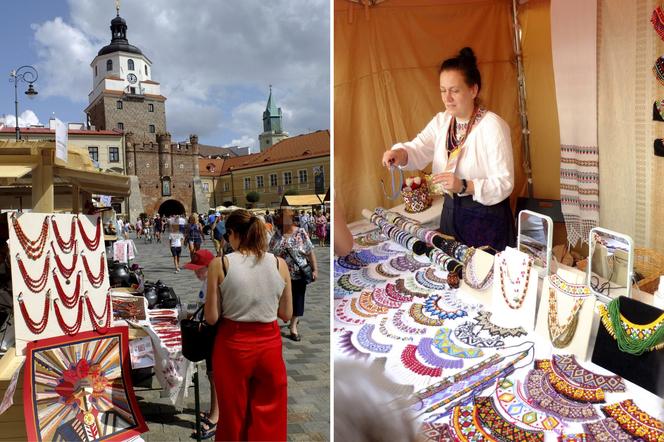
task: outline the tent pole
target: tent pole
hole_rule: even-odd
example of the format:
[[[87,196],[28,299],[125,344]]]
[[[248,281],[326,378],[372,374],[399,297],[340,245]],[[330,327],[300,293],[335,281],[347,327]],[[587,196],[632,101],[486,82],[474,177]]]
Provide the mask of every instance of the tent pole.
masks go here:
[[[528,118],[527,114],[526,105],[525,70],[524,71],[521,43],[521,29],[518,20],[518,11],[517,0],[512,0],[512,7],[514,38],[514,47],[516,58],[518,88],[519,110],[520,119],[521,123],[523,167],[526,174],[527,182],[528,198],[534,198],[530,151]]]

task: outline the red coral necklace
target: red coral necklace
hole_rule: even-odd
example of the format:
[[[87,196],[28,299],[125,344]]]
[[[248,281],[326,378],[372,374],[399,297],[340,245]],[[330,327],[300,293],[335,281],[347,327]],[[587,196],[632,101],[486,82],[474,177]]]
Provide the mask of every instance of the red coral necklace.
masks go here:
[[[33,293],[39,293],[45,288],[50,267],[50,252],[47,252],[47,254],[41,276],[37,279],[33,279],[28,273],[21,259],[19,254],[16,255],[16,258],[20,272],[27,287]]]
[[[81,238],[82,238],[88,250],[93,251],[97,249],[99,245],[101,237],[101,218],[97,217],[96,229],[95,234],[93,239],[90,239],[86,234],[80,219],[76,217],[78,225],[78,228],[81,234]]]
[[[42,317],[38,322],[33,321],[30,317],[24,304],[23,298],[23,294],[19,292],[18,298],[17,298],[23,318],[28,329],[35,335],[41,334],[45,329],[48,323],[50,307],[50,289],[46,294],[44,303],[44,307]]]
[[[53,215],[51,218],[51,223],[56,240],[62,252],[66,253],[70,253],[75,245],[75,217],[73,217],[71,221],[70,236],[68,240],[64,241],[60,233],[56,222]]]
[[[105,274],[104,269],[104,253],[100,254],[99,273],[96,277],[93,275],[86,258],[83,254],[82,258],[86,274],[89,281],[95,288],[99,288],[103,282]]]
[[[29,239],[21,227],[19,222],[15,214],[12,214],[11,218],[13,227],[17,237],[23,249],[25,250],[26,254],[30,259],[35,260],[39,259],[43,254],[48,234],[48,217],[44,218],[39,236],[34,240]]]

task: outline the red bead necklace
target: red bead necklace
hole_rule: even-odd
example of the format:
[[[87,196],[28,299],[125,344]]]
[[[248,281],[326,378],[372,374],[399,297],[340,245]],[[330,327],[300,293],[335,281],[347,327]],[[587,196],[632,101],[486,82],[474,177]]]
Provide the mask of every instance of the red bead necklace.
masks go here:
[[[62,287],[54,269],[53,274],[54,283],[60,300],[66,307],[70,309],[74,307],[78,301],[80,296],[81,282],[81,271],[77,272],[76,283],[72,296],[68,296],[64,291]]]
[[[36,260],[40,258],[44,251],[46,242],[48,235],[48,217],[45,217],[38,238],[34,240],[29,239],[21,227],[19,222],[15,214],[12,214],[12,224],[18,239],[27,256],[32,260]]]
[[[74,249],[74,254],[71,266],[67,267],[63,264],[55,250],[54,246],[51,240],[51,245],[54,255],[56,265],[61,274],[66,278],[66,284],[69,285],[70,283],[70,279],[72,274],[75,269],[78,258],[76,251],[77,247],[75,244]]]
[[[41,276],[37,279],[33,279],[28,273],[21,259],[19,254],[16,255],[18,266],[24,281],[29,290],[33,293],[39,293],[45,288],[50,267],[50,252],[46,252],[48,253],[44,262],[44,267]]]
[[[89,297],[86,292],[84,296],[87,307],[90,320],[92,324],[94,330],[102,334],[105,334],[111,322],[111,313],[110,302],[111,298],[109,293],[107,293],[105,305],[104,310],[101,315],[97,315],[93,308],[92,304]],[[105,317],[105,325],[102,327],[99,322]]]
[[[81,238],[82,238],[88,250],[93,251],[97,249],[100,243],[101,235],[101,218],[97,216],[97,220],[95,236],[92,240],[86,234],[80,219],[76,217],[78,225],[78,228],[81,234]]]
[[[59,247],[65,253],[70,253],[75,245],[75,217],[73,217],[71,221],[70,236],[68,240],[64,241],[59,231],[57,224],[55,220],[55,215],[51,215],[51,223],[55,237]]]
[[[82,258],[86,274],[89,281],[95,288],[99,288],[103,282],[105,274],[104,267],[104,253],[100,254],[99,273],[96,277],[93,275],[88,264],[86,257],[82,254]]]
[[[77,334],[80,329],[82,323],[83,313],[83,297],[80,297],[79,300],[77,317],[75,323],[72,325],[67,324],[61,314],[60,310],[58,306],[57,300],[53,302],[56,316],[59,324],[62,331],[71,336]]]
[[[44,307],[42,317],[39,322],[36,322],[31,319],[24,304],[23,298],[23,294],[20,292],[17,299],[26,325],[29,330],[35,335],[41,334],[45,329],[48,323],[49,314],[50,308],[50,290],[46,293]]]

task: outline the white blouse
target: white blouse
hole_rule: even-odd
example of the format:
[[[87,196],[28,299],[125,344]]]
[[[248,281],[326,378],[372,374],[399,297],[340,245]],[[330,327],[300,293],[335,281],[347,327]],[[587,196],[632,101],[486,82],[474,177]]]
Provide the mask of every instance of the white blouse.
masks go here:
[[[514,188],[514,167],[510,133],[507,123],[493,112],[488,111],[469,134],[459,158],[455,173],[458,178],[474,182],[473,200],[484,205],[494,205],[508,198]],[[433,162],[432,169],[433,174],[443,173],[447,163],[446,135],[452,116],[446,112],[440,112],[428,124],[412,141],[395,144],[392,149],[404,148],[408,154],[408,162],[404,169],[413,170],[423,170],[429,163]]]

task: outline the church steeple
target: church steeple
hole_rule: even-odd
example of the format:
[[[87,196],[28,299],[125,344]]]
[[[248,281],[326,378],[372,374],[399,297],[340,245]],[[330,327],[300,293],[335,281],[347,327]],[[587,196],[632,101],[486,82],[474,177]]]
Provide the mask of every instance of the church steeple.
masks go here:
[[[98,53],[99,56],[121,51],[142,55],[142,51],[137,47],[130,44],[127,39],[127,23],[119,14],[120,7],[119,0],[116,0],[116,17],[112,19],[110,27],[112,38],[110,44],[102,48]]]
[[[282,112],[281,108],[277,107],[276,103],[272,96],[272,85],[270,85],[270,90],[265,111],[263,113],[263,133],[259,134],[260,150],[261,152],[275,144],[283,139],[288,137],[288,133],[284,132],[282,125]]]

